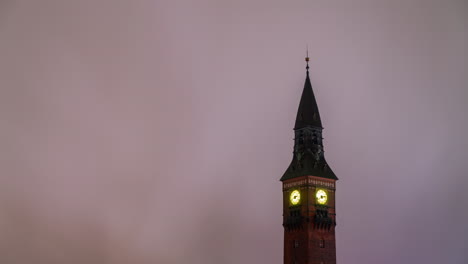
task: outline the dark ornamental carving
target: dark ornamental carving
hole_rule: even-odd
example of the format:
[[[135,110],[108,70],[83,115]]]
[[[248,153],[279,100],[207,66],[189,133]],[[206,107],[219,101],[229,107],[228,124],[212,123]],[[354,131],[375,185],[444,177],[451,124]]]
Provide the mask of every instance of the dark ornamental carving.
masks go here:
[[[304,219],[304,218],[301,214],[300,210],[292,210],[288,213],[290,214],[286,217],[284,222],[283,225],[286,229],[290,231],[291,230],[300,229],[304,226],[302,226]]]
[[[324,229],[329,230],[336,225],[336,222],[330,217],[327,209],[317,209],[313,220],[314,226],[314,228],[319,229]]]

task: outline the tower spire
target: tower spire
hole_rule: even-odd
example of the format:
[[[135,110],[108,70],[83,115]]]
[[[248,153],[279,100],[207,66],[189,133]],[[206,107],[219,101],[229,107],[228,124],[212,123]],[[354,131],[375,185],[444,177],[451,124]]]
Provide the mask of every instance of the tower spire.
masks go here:
[[[306,57],[305,59],[306,63],[306,67],[307,75],[309,75],[309,61],[308,50],[308,46],[307,44],[306,51]]]
[[[285,180],[306,175],[312,175],[325,178],[337,180],[337,178],[325,160],[323,152],[322,133],[323,129],[318,107],[309,76],[309,59],[307,50],[306,64],[307,76],[306,75],[304,86],[297,113],[294,129],[295,136],[294,155],[292,163],[286,171],[281,180]]]

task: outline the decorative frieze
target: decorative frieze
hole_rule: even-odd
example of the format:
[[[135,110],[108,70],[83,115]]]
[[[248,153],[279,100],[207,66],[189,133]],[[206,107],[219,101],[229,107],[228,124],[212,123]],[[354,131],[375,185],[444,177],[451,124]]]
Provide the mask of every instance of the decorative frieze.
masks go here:
[[[330,189],[335,189],[335,182],[325,181],[314,178],[308,178],[304,179],[292,182],[286,183],[283,184],[283,190],[287,190],[288,189],[299,186],[317,186],[324,187]]]

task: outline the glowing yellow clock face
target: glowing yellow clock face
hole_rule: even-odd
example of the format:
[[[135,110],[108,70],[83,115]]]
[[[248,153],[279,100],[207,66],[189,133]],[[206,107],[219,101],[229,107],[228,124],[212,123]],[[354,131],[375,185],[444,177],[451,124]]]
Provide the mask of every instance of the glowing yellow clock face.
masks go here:
[[[319,204],[325,204],[327,201],[327,194],[324,190],[320,189],[318,189],[316,193],[316,199]]]
[[[300,201],[300,192],[297,190],[293,190],[290,195],[290,201],[292,205],[297,205]]]

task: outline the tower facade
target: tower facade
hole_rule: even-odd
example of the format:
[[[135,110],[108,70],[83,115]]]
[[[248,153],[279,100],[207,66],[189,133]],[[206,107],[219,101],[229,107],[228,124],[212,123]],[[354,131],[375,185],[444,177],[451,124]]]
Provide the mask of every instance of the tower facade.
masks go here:
[[[322,138],[322,124],[309,76],[309,67],[307,63],[307,75],[299,106],[294,129],[294,149],[291,163],[282,177],[283,205],[284,249],[284,264],[336,264],[336,252],[335,231],[336,221],[335,198],[337,177],[325,160]]]

